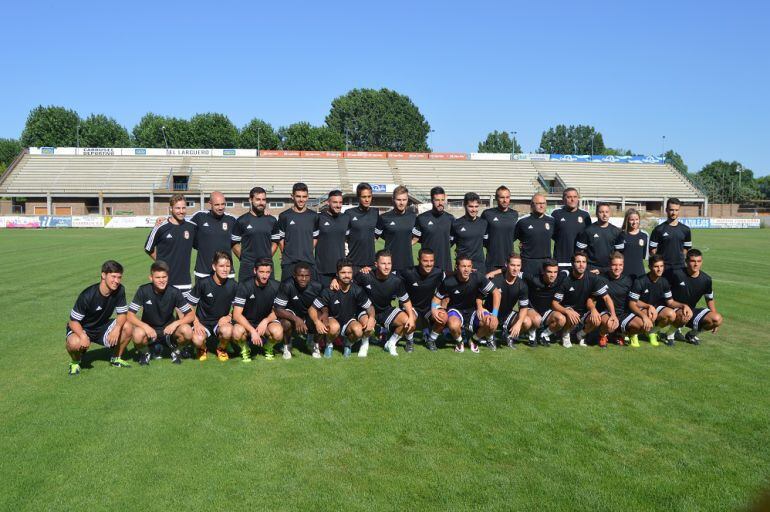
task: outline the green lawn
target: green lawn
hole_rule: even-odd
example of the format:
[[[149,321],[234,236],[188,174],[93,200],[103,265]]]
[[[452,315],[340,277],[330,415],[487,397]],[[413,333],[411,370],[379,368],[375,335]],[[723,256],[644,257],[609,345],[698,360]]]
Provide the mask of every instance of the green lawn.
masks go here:
[[[745,506],[770,481],[770,338],[766,299],[770,277],[770,230],[696,231],[696,246],[706,250],[704,269],[714,277],[717,302],[727,322],[718,335],[704,334],[702,346],[589,349],[555,347],[457,354],[447,349],[434,354],[420,347],[395,359],[375,349],[368,359],[314,360],[304,353],[288,362],[188,361],[176,367],[167,360],[129,369],[109,368],[104,351],[89,353],[93,365],[76,378],[68,377],[63,335],[68,313],[79,291],[97,280],[100,262],[113,257],[124,264],[128,299],[148,274],[149,260],[141,249],[147,230],[100,230],[0,231],[0,474],[3,478],[0,510],[180,510],[283,509],[287,510],[480,509],[513,510],[730,510]]]

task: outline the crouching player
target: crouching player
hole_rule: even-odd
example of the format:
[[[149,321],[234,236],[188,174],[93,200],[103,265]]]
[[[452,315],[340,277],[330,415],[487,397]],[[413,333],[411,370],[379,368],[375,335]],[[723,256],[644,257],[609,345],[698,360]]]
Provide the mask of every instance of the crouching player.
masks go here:
[[[274,301],[274,311],[282,326],[284,335],[283,359],[291,359],[291,342],[293,335],[303,336],[307,345],[312,349],[316,332],[314,323],[309,319],[308,310],[313,302],[320,294],[323,286],[317,281],[312,281],[312,268],[305,262],[298,262],[293,269],[293,278],[282,282]]]
[[[71,358],[69,375],[77,375],[81,372],[80,361],[83,353],[87,351],[92,342],[108,347],[116,347],[115,355],[110,358],[111,365],[117,367],[130,367],[129,363],[121,358],[131,338],[131,327],[127,322],[127,314],[128,308],[125,297],[125,289],[121,283],[123,271],[122,265],[114,260],[108,260],[102,264],[100,282],[90,286],[81,292],[71,310],[66,332],[66,348]],[[111,318],[113,312],[117,313],[116,319]]]
[[[600,346],[606,346],[608,339],[608,334],[614,333],[614,341],[619,345],[624,345],[624,338],[628,322],[633,319],[635,315],[628,312],[628,293],[633,285],[633,281],[630,275],[625,274],[625,261],[623,253],[615,251],[610,256],[610,267],[602,276],[605,280],[608,287],[608,294],[611,298],[614,306],[614,318],[602,300],[599,306],[601,317],[600,336],[599,340]],[[631,345],[638,348],[638,338]]]
[[[501,291],[500,312],[500,318],[504,318],[501,330],[502,335],[506,338],[508,347],[515,349],[515,342],[521,333],[529,331],[532,325],[531,319],[528,313],[529,307],[529,294],[527,284],[520,275],[522,264],[521,256],[516,253],[512,253],[508,256],[504,272],[495,276],[492,280],[493,284]],[[487,345],[492,351],[497,349],[493,331],[487,339]],[[487,297],[487,308],[493,308],[493,297]],[[518,310],[513,309],[518,303]]]
[[[473,263],[470,257],[464,254],[456,256],[456,268],[454,273],[447,276],[437,289],[432,304],[434,317],[438,322],[442,306],[446,306],[446,324],[456,344],[455,352],[464,352],[463,329],[472,334],[470,342],[470,350],[475,353],[479,352],[478,344],[480,339],[488,336],[498,328],[498,318],[501,295],[500,290],[480,272],[473,272]],[[491,293],[492,299],[492,309],[491,313],[484,308],[484,301]]]
[[[419,265],[399,271],[398,276],[402,279],[407,290],[416,316],[415,328],[423,329],[425,345],[431,351],[437,351],[436,341],[444,329],[446,320],[446,310],[441,310],[438,320],[432,316],[431,306],[434,293],[438,286],[445,278],[444,272],[435,266],[435,254],[430,248],[422,248],[418,253]],[[413,349],[413,332],[407,334],[406,351],[410,353]]]
[[[538,343],[544,346],[550,345],[550,335],[562,330],[566,322],[566,318],[561,314],[552,310],[553,298],[567,276],[565,272],[560,272],[557,261],[552,259],[547,259],[542,264],[540,274],[536,275],[524,274],[529,294],[529,305],[528,314],[530,321],[527,345],[534,348]]]
[[[253,344],[264,348],[265,358],[269,361],[274,359],[273,347],[275,343],[283,341],[283,329],[273,310],[274,301],[278,293],[279,282],[271,278],[273,271],[273,264],[271,259],[266,258],[256,261],[253,278],[242,281],[238,286],[233,302],[233,319],[235,323],[232,332],[233,340],[240,346],[242,362],[251,362],[249,341]]]
[[[197,349],[197,356],[200,361],[205,361],[207,357],[207,348],[206,343],[209,338],[214,338],[218,339],[217,356],[220,361],[225,361],[229,359],[227,348],[233,336],[232,318],[230,314],[231,305],[237,289],[237,284],[234,279],[228,277],[231,271],[232,262],[231,257],[226,251],[216,251],[212,264],[213,274],[198,280],[193,288],[187,295],[187,299],[195,309],[192,340]]]
[[[181,364],[182,360],[180,347],[192,340],[193,310],[180,290],[172,286],[168,287],[169,275],[169,267],[163,260],[157,260],[151,265],[149,278],[150,282],[140,286],[137,290],[128,308],[128,320],[133,328],[132,335],[133,341],[139,353],[139,365],[148,365],[150,361],[149,345],[161,342],[171,349],[172,363]],[[142,310],[141,319],[136,315]]]
[[[655,254],[649,257],[649,272],[637,279],[629,293],[628,307],[636,317],[626,323],[626,329],[632,336],[632,345],[638,343],[638,334],[643,332],[648,334],[649,343],[653,346],[659,346],[658,333],[666,334],[673,333],[678,318],[677,309],[682,309],[681,323],[689,322],[692,316],[692,311],[690,307],[674,300],[672,294],[669,282],[663,277],[665,266],[663,254]],[[666,340],[667,344],[673,345],[673,337],[670,342]],[[655,327],[658,327],[658,332],[652,332]]]
[[[689,306],[692,311],[692,317],[685,324],[691,329],[686,335],[682,336],[680,330],[675,331],[679,334],[678,339],[697,345],[701,342],[697,334],[702,330],[709,330],[716,333],[723,320],[722,315],[717,312],[713,291],[711,277],[701,270],[703,258],[700,249],[689,249],[686,255],[686,266],[684,270],[674,270],[673,275],[675,282],[671,284],[674,299]],[[705,298],[706,308],[696,307],[702,297]],[[684,323],[680,317],[677,323]],[[678,315],[682,314],[679,310]]]
[[[309,316],[314,323],[318,334],[326,337],[325,357],[330,358],[333,352],[333,340],[338,336],[342,336],[344,340],[344,357],[350,357],[351,349],[356,342],[361,341],[360,349],[358,353],[358,357],[366,357],[368,353],[369,338],[374,331],[375,323],[375,316],[374,307],[364,291],[353,282],[353,262],[348,259],[340,259],[337,264],[336,279],[339,285],[338,290],[324,289],[314,301],[308,312]],[[315,341],[312,354],[314,358],[321,358],[319,340]]]

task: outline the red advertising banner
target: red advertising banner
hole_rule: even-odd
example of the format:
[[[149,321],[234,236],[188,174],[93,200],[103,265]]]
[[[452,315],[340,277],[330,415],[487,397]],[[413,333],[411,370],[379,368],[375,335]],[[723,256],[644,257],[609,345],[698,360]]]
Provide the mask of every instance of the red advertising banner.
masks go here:
[[[345,158],[358,159],[387,159],[387,152],[379,152],[347,151],[343,153]]]
[[[386,156],[390,159],[405,160],[427,160],[429,157],[429,153],[423,153],[401,152],[389,152]]]
[[[260,150],[260,157],[271,158],[283,158],[288,157],[297,158],[301,157],[301,151],[285,150]]]
[[[301,151],[301,157],[306,158],[332,158],[334,159],[343,158],[345,152],[339,151]]]
[[[467,153],[429,153],[429,159],[444,160],[467,160]]]

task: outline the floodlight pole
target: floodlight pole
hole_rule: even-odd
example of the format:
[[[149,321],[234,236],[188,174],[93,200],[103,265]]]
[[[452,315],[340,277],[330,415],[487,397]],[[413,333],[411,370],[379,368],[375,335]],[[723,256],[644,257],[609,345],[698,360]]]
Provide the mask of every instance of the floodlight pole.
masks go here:
[[[80,125],[80,121],[78,121],[78,123],[76,127],[76,154],[78,153],[79,147],[79,135]]]
[[[430,147],[430,151],[432,154],[433,150],[432,137],[435,130],[433,129],[431,129],[429,133],[430,139],[429,138]]]
[[[164,124],[161,128],[162,134],[163,136],[166,149],[168,149],[169,148],[166,133]]]
[[[666,137],[664,134],[662,137],[662,152],[661,156],[665,157],[665,147]]]
[[[515,143],[517,132],[518,131],[512,131],[512,138],[511,143],[512,141],[511,160],[515,159],[514,158],[515,150]]]
[[[260,154],[260,128],[258,125],[257,130],[257,155],[259,158]]]

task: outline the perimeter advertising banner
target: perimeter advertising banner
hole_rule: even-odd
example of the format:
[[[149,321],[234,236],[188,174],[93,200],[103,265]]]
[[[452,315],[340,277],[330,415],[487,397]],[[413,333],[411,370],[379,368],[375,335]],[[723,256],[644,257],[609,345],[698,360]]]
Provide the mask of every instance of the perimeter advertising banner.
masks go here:
[[[715,218],[693,217],[683,217],[678,220],[692,229],[752,229],[761,227],[761,219],[757,218]],[[658,223],[664,222],[666,218],[657,218]]]

